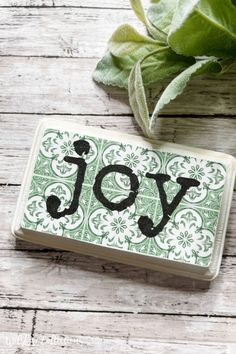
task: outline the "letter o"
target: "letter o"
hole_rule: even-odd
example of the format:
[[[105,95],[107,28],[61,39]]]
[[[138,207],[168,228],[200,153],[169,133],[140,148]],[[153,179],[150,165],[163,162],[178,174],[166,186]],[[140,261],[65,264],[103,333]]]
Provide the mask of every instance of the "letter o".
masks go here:
[[[124,165],[120,165],[116,164],[118,165],[110,165],[105,167],[100,170],[95,179],[95,182],[93,187],[93,191],[97,199],[106,207],[111,210],[114,210],[121,211],[132,205],[134,202],[138,193],[139,183],[137,176],[133,173],[132,169]],[[108,200],[104,195],[101,188],[102,182],[104,177],[110,173],[111,173],[114,172],[124,174],[129,177],[130,181],[130,188],[131,190],[128,197],[124,199],[118,203],[115,203]]]

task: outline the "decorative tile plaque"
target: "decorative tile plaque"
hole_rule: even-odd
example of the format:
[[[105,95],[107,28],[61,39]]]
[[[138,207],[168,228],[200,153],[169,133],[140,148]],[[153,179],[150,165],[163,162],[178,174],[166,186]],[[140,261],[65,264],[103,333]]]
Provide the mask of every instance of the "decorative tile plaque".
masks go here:
[[[61,236],[104,246],[167,259],[207,267],[211,261],[226,175],[226,170],[223,164],[205,159],[171,153],[158,148],[149,148],[139,145],[114,141],[90,135],[76,134],[72,132],[54,129],[46,129],[41,143],[34,170],[27,202],[22,223],[23,228]]]

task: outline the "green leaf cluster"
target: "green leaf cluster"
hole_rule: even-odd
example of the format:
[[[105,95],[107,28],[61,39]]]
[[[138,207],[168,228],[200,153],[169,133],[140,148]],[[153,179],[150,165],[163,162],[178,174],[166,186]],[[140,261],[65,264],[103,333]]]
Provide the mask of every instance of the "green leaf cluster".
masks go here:
[[[147,35],[141,34],[128,24],[121,25],[113,34],[108,43],[108,50],[104,57],[99,61],[93,75],[95,80],[104,84],[128,89],[129,101],[135,117],[146,136],[154,137],[159,113],[167,104],[181,94],[192,77],[197,75],[210,74],[222,74],[228,70],[236,63],[236,0],[153,0],[146,14],[140,0],[129,0],[136,15],[145,26],[147,30]],[[145,88],[149,85],[160,83],[167,78],[173,78],[162,93],[150,117],[146,98]]]

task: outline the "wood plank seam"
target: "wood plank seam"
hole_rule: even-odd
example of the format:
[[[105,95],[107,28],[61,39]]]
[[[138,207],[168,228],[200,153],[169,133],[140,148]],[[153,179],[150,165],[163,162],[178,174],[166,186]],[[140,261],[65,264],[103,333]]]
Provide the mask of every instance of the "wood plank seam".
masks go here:
[[[34,335],[36,326],[37,310],[34,310],[34,313],[32,319],[32,327],[30,337],[31,337],[30,342],[31,346],[33,343]]]
[[[21,115],[44,116],[58,116],[71,117],[69,116],[76,117],[84,117],[89,116],[94,117],[98,117],[102,116],[107,117],[133,117],[135,116],[131,113],[96,113],[63,113],[57,112],[55,113],[51,112],[47,113],[33,112],[16,112],[12,111],[10,112],[0,111],[0,115],[10,115],[8,116],[15,115]],[[207,114],[207,116],[203,115],[198,115],[198,113],[195,114],[181,113],[172,114],[168,113],[164,113],[159,116],[159,121],[163,118],[193,118],[206,120],[208,115],[209,122],[211,120],[222,118],[223,119],[233,119],[233,121],[236,117],[235,113],[231,115],[228,114],[218,113]],[[140,135],[144,135],[143,134],[138,126],[135,127],[140,130]],[[177,119],[173,122],[177,124]],[[90,124],[84,124],[86,125],[93,126]],[[99,124],[96,126],[100,126]],[[105,126],[104,129],[106,129]]]
[[[105,314],[116,314],[132,315],[143,316],[141,315],[149,316],[153,316],[151,315],[166,317],[177,316],[195,318],[210,318],[208,319],[215,318],[213,319],[221,318],[236,319],[236,315],[228,315],[210,314],[198,313],[200,314],[192,313],[194,314],[189,313],[185,313],[163,312],[150,312],[142,311],[138,312],[134,311],[119,311],[113,310],[115,311],[107,310],[96,310],[88,309],[84,310],[80,309],[81,310],[69,309],[71,310],[65,309],[43,308],[38,307],[10,306],[0,306],[0,310],[5,310],[9,311],[13,310],[26,311],[34,311],[35,316],[39,311],[47,312],[51,312],[56,313],[54,312],[67,313],[69,312],[74,313],[78,313]]]

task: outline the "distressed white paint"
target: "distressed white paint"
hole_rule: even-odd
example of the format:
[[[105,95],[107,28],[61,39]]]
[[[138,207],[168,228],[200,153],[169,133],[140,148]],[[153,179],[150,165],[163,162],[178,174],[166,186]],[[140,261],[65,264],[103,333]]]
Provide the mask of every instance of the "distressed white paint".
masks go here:
[[[0,112],[37,113],[48,113],[53,114],[57,113],[70,114],[97,114],[104,115],[123,114],[132,113],[128,104],[127,91],[112,87],[103,88],[101,85],[97,85],[92,79],[92,73],[96,65],[97,59],[73,58],[49,58],[2,57],[0,61]],[[191,81],[184,93],[167,107],[163,113],[175,115],[187,114],[198,115],[208,115],[221,114],[236,115],[236,84],[235,75],[230,74],[226,74],[218,80],[211,78],[197,78]],[[158,94],[165,86],[161,86],[152,91],[148,91],[148,97],[149,103],[153,105],[157,100]]]
[[[140,353],[180,354],[184,353],[193,354],[207,354],[212,353],[217,354],[232,353],[235,348],[234,341],[234,336],[236,328],[236,319],[228,319],[199,317],[195,318],[183,316],[142,315],[126,314],[66,312],[38,311],[5,310],[0,312],[0,345],[3,353],[24,353],[28,354],[35,353],[67,353],[71,354],[84,353],[106,353],[116,352],[120,354],[129,353],[135,354]]]
[[[61,6],[71,8],[69,7],[96,8],[106,8],[110,9],[115,8],[119,8],[120,10],[125,9],[130,9],[130,0],[104,0],[100,2],[97,0],[41,0],[0,0],[0,6],[15,6],[20,7],[18,6],[26,7],[24,6],[33,7],[43,7],[45,6],[50,7],[54,7]],[[150,4],[149,0],[143,0],[142,2],[146,8]]]
[[[131,10],[128,0],[105,0],[101,2],[94,0],[0,0],[1,13],[0,32],[0,104],[0,124],[0,238],[0,346],[3,353],[108,353],[158,353],[163,354],[194,353],[234,354],[236,350],[235,336],[236,296],[236,245],[235,241],[236,217],[236,200],[234,195],[220,276],[210,284],[123,265],[67,252],[59,252],[16,240],[10,235],[10,227],[24,167],[26,163],[35,127],[44,114],[59,114],[59,118],[73,119],[80,123],[138,134],[138,130],[131,115],[126,92],[115,88],[104,89],[92,82],[91,75],[98,59],[103,53],[110,34],[119,24],[127,21],[141,28]],[[235,134],[236,98],[236,75],[228,74],[217,81],[212,78],[199,78],[190,83],[183,95],[170,105],[161,113],[174,115],[160,119],[158,139],[223,151],[236,156]],[[159,91],[165,85],[148,92],[151,107],[155,103]],[[18,341],[22,333],[25,339],[24,344]],[[12,346],[7,345],[6,340],[11,340]]]

